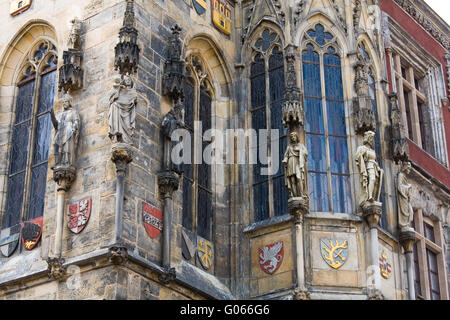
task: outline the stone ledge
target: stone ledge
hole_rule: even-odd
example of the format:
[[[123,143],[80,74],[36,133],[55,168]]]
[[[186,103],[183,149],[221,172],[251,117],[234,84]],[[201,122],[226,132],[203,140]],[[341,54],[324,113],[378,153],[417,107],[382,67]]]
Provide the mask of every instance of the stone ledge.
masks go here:
[[[266,228],[277,226],[290,221],[294,218],[289,214],[285,214],[285,215],[275,217],[267,219],[262,221],[256,222],[244,228],[243,233],[247,234],[262,230]]]

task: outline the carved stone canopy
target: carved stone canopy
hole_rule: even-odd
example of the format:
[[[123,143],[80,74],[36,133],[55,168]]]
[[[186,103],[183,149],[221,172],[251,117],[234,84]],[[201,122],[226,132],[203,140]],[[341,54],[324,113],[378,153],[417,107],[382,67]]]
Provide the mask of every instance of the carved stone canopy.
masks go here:
[[[184,99],[185,63],[181,58],[182,46],[179,36],[182,29],[176,24],[171,28],[172,34],[170,38],[170,43],[168,48],[168,52],[167,59],[164,66],[163,82],[162,83],[163,89],[162,94],[169,96],[174,102]]]
[[[83,71],[81,67],[82,60],[83,56],[81,49],[81,36],[80,38],[81,27],[82,25],[80,20],[74,19],[72,22],[72,28],[69,39],[69,49],[63,52],[63,64],[59,70],[59,91],[63,91],[66,93],[70,91],[74,91],[82,88],[83,84]]]
[[[402,121],[401,111],[398,104],[398,97],[395,93],[389,95],[389,99],[391,112],[391,136],[392,154],[393,158],[396,163],[409,161],[409,148],[407,140],[404,131],[404,127]]]
[[[140,48],[137,44],[138,31],[134,26],[135,17],[134,12],[134,0],[127,0],[127,5],[124,20],[123,26],[120,30],[119,35],[120,40],[115,49],[115,70],[119,70],[121,75],[136,73],[138,69]]]

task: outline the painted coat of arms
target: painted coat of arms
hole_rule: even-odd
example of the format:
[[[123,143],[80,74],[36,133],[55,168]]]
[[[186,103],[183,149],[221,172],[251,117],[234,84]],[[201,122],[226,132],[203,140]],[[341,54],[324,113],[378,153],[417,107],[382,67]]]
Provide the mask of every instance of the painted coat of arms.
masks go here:
[[[284,242],[278,242],[273,244],[264,246],[258,250],[259,256],[259,260],[260,268],[266,273],[272,275],[278,270],[282,263],[284,255]]]
[[[212,6],[211,11],[213,24],[220,30],[227,35],[231,35],[231,22],[232,20],[231,7],[226,0],[212,0]]]
[[[21,226],[22,225],[18,224],[16,225],[6,229],[1,230],[0,237],[0,250],[2,254],[6,257],[10,257],[13,254],[17,247],[19,242],[20,236]]]
[[[91,206],[92,202],[91,197],[80,201],[77,203],[69,205],[68,212],[68,227],[73,233],[78,234],[85,228],[89,220],[91,213]]]
[[[207,4],[206,0],[192,0],[194,8],[195,8],[196,12],[200,15],[204,14],[207,8]]]
[[[348,258],[348,240],[343,240],[341,241],[337,239],[320,239],[320,248],[322,257],[329,266],[334,269],[339,269],[344,265]]]
[[[26,250],[30,251],[34,249],[38,243],[42,235],[43,217],[40,217],[29,221],[23,222],[22,229],[22,243]]]
[[[391,265],[389,264],[387,259],[388,259],[387,255],[383,252],[381,255],[380,259],[379,257],[379,262],[380,272],[383,278],[388,279],[390,278],[391,272]]]
[[[214,257],[214,251],[212,243],[207,240],[202,238],[199,236],[197,236],[197,249],[198,257],[203,268],[206,270],[211,269],[209,268],[213,265]]]
[[[163,216],[162,211],[151,205],[147,203],[143,203],[142,210],[144,226],[147,232],[151,239],[155,239],[159,235],[163,229],[163,224],[162,220]]]

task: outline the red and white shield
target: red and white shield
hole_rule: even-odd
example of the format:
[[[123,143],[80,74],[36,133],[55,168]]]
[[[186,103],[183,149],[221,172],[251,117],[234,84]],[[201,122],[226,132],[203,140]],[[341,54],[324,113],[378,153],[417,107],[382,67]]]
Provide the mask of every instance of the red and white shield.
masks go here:
[[[162,215],[163,217],[162,211],[151,205],[146,203],[143,203],[142,209],[144,226],[147,232],[152,239],[156,238],[161,232],[163,228]]]
[[[284,252],[284,245],[282,241],[269,245],[264,246],[258,249],[259,257],[259,263],[262,270],[266,273],[271,275],[275,273],[280,267],[283,260]]]
[[[92,204],[91,198],[87,198],[76,203],[69,205],[68,212],[68,227],[73,233],[78,234],[85,228],[89,220],[91,212],[91,202]]]

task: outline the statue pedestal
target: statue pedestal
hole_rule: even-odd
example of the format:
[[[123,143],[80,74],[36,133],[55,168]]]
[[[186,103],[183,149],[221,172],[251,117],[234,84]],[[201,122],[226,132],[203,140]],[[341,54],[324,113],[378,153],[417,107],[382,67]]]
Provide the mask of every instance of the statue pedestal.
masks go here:
[[[376,228],[378,225],[381,217],[382,211],[382,204],[381,202],[371,201],[367,201],[363,203],[362,202],[361,206],[363,213],[363,217],[365,218],[371,229]]]
[[[400,231],[399,238],[399,240],[406,253],[412,252],[413,250],[413,246],[416,240],[415,232],[413,228],[405,228]]]
[[[132,162],[133,157],[133,153],[129,145],[124,143],[117,143],[112,146],[111,151],[111,160],[115,163],[118,174],[120,170],[121,171],[125,171],[127,165],[131,162]]]
[[[53,172],[53,179],[58,185],[58,190],[63,189],[66,191],[68,190],[75,179],[76,170],[75,167],[71,166],[56,166],[52,168]]]
[[[288,209],[291,215],[294,216],[296,223],[303,223],[303,216],[309,212],[309,198],[305,197],[293,197],[295,198],[290,198],[288,201]]]

